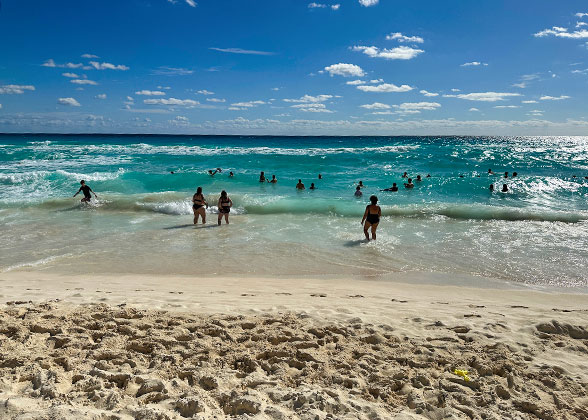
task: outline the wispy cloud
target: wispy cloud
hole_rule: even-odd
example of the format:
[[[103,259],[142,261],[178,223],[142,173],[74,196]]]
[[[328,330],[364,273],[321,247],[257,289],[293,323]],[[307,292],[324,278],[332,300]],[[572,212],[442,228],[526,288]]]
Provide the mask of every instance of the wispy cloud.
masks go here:
[[[175,76],[183,76],[190,75],[194,73],[194,71],[189,69],[173,67],[163,66],[161,66],[154,70],[153,70],[152,74],[156,75]]]
[[[512,105],[500,105],[498,106],[494,106],[495,109],[513,109],[520,108],[520,106]]]
[[[562,95],[557,97],[546,95],[544,96],[542,96],[538,99],[545,101],[545,100],[556,101],[568,99],[572,98],[571,97],[566,95]]]
[[[98,83],[92,80],[86,79],[74,79],[70,80],[71,83],[81,85],[98,85]]]
[[[35,87],[31,85],[17,85],[12,84],[8,85],[0,85],[0,94],[22,94],[26,92],[24,91],[35,91]]]
[[[588,38],[588,30],[584,29],[580,29],[570,32],[568,28],[562,27],[554,26],[551,28],[545,29],[541,31],[534,34],[535,37],[543,37],[552,36],[560,38],[577,39],[583,39]]]
[[[254,55],[263,55],[267,56],[276,54],[273,52],[264,51],[256,50],[250,50],[239,48],[226,48],[210,47],[209,49],[221,52],[237,54]]]
[[[206,101],[210,102],[219,103],[223,103],[227,101],[225,99],[217,98],[206,98]]]
[[[320,3],[313,2],[308,4],[308,8],[313,9],[318,9],[316,8],[323,9],[329,8],[333,10],[337,10],[340,8],[340,4],[335,4],[329,5],[321,3]]]
[[[370,109],[368,110],[377,109],[389,109],[392,107],[391,106],[386,104],[375,102],[371,104],[368,104],[360,105],[361,108]]]
[[[511,97],[522,96],[517,93],[491,92],[475,92],[477,93],[461,94],[446,94],[442,97],[457,98],[465,100],[487,102],[493,102],[506,100],[506,98]]]
[[[99,56],[92,54],[85,53],[87,54],[82,54],[81,56],[82,58],[93,59],[99,58]]]
[[[62,73],[62,76],[70,78],[79,78],[80,76],[75,73],[67,72],[66,73]]]
[[[406,46],[401,46],[389,49],[385,48],[381,49],[377,47],[373,46],[353,46],[350,50],[361,52],[373,58],[383,58],[389,60],[408,60],[412,59],[416,57],[420,54],[424,52],[424,50],[419,49]]]
[[[397,40],[398,42],[405,43],[424,43],[424,39],[422,37],[418,36],[406,36],[399,32],[395,32],[397,33],[392,33],[386,36],[386,40]]]
[[[205,89],[201,90],[199,90],[196,92],[197,94],[208,95],[214,95],[214,92],[209,91]]]
[[[463,64],[460,65],[463,67],[467,67],[474,66],[472,67],[481,66],[488,66],[488,64],[483,62],[475,61],[471,61],[473,62],[467,62]]]
[[[196,7],[197,5],[197,3],[193,0],[184,0],[185,3],[191,7]],[[176,4],[178,3],[178,0],[168,0],[169,3]]]
[[[233,103],[231,105],[232,107],[247,108],[251,108],[256,107],[259,105],[263,105],[267,104],[267,102],[260,100],[254,100],[256,101],[252,101]]]
[[[81,105],[77,100],[71,97],[67,97],[65,98],[58,98],[58,104],[66,106],[71,106],[80,107]]]
[[[103,100],[107,98],[107,95],[105,94],[100,94],[96,95],[96,98],[99,99]]]
[[[334,112],[328,109],[327,109],[325,104],[323,103],[301,103],[303,104],[292,105],[291,108],[294,108],[300,111],[306,112],[321,113],[332,113]]]
[[[324,70],[328,72],[332,76],[337,75],[345,77],[361,77],[365,75],[365,73],[363,69],[357,65],[345,63],[338,63],[325,67]]]
[[[307,94],[297,99],[283,99],[284,102],[297,103],[315,103],[324,102],[334,97],[331,95],[327,95],[323,94],[314,96]]]

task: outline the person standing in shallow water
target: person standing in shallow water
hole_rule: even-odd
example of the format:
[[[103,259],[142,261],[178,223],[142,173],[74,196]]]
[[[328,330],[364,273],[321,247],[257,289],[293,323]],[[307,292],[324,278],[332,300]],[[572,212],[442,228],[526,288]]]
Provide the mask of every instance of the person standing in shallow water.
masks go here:
[[[231,208],[233,204],[232,201],[225,191],[223,190],[218,201],[217,205],[219,213],[218,216],[218,225],[221,225],[223,215],[224,215],[226,224],[229,224],[229,220],[228,218]]]
[[[371,227],[372,240],[376,240],[376,230],[378,226],[380,220],[381,214],[381,208],[377,204],[378,200],[377,196],[373,195],[370,198],[371,204],[367,206],[362,219],[361,223],[364,227],[364,235],[369,242],[370,238],[368,232]]]
[[[202,192],[202,187],[198,187],[196,192],[193,197],[192,202],[193,200],[194,224],[197,224],[199,216],[203,217],[202,218],[202,224],[206,224],[206,216],[205,207],[208,208],[208,204],[205,199]]]
[[[87,185],[86,185],[84,180],[80,181],[81,186],[78,191],[78,192],[75,193],[73,197],[75,197],[81,192],[83,192],[84,196],[85,197],[81,199],[81,202],[90,202],[91,200],[91,193],[93,193],[96,199],[98,197],[97,196],[93,190]]]

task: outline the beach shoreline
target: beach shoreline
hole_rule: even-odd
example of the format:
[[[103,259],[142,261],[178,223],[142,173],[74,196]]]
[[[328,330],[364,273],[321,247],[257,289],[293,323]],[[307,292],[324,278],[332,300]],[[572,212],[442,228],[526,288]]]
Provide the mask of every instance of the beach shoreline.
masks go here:
[[[61,418],[173,419],[192,418],[376,419],[497,418],[588,418],[585,403],[588,399],[588,375],[585,363],[588,345],[588,296],[581,293],[557,293],[518,288],[479,288],[377,281],[365,279],[265,279],[213,277],[199,279],[179,276],[69,276],[32,271],[0,274],[2,337],[0,348],[0,415],[7,419],[42,418],[50,414]],[[455,369],[468,371],[471,382],[454,373]]]

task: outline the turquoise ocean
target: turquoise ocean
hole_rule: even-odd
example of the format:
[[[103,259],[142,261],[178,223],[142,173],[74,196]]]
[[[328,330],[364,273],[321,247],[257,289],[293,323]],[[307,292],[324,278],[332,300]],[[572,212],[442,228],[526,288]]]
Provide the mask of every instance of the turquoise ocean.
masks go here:
[[[588,137],[336,137],[69,135],[0,135],[0,272],[28,270],[78,274],[177,274],[193,276],[253,276],[270,277],[331,276],[392,278],[399,273],[442,273],[447,277],[469,276],[537,287],[587,288],[588,277]],[[371,193],[378,195],[383,214],[376,242],[364,243],[360,220]],[[200,185],[209,204],[207,225],[192,225],[191,196]],[[217,227],[216,201],[224,188],[234,202],[229,225]],[[83,178],[100,197],[87,206],[73,196]],[[411,190],[403,189],[401,174],[406,171],[414,180],[419,173],[424,179]],[[278,184],[258,183],[260,170],[277,177]],[[363,198],[354,198],[355,185],[361,180],[365,185]],[[489,192],[491,182],[500,190],[504,182],[509,186],[509,193]],[[400,192],[381,192],[395,181],[400,187]],[[299,177],[307,185],[305,192],[294,189]],[[210,177],[207,170],[222,167],[222,172]],[[518,173],[517,178],[503,178],[505,171]],[[307,189],[313,181],[318,189]]]

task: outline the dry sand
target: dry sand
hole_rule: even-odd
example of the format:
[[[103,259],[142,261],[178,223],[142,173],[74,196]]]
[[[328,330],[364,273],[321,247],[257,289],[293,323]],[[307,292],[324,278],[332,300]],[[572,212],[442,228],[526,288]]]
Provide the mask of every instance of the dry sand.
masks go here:
[[[588,294],[546,293],[528,290],[507,290],[407,284],[369,280],[246,279],[128,276],[60,276],[38,272],[0,274],[0,419],[181,419],[186,418],[337,419],[588,419]],[[454,373],[455,369],[468,370],[469,382]]]

